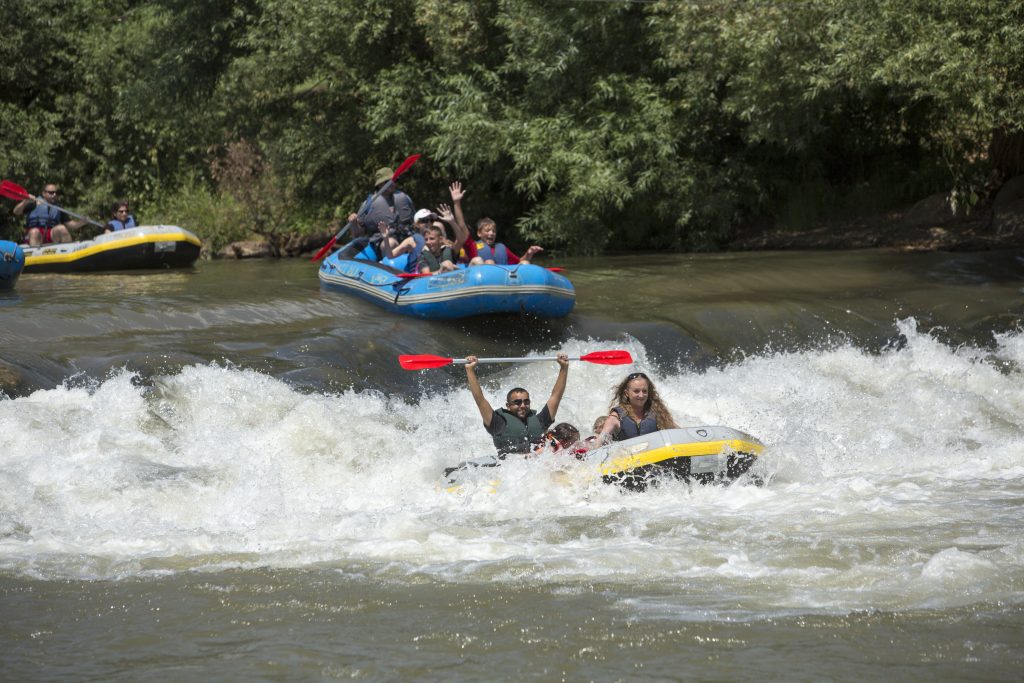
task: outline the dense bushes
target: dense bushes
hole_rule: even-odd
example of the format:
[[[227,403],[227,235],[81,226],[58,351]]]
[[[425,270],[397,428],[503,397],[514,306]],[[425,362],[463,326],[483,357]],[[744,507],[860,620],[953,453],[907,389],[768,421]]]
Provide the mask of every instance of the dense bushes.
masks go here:
[[[984,0],[825,0],[821,2],[612,2],[513,0],[266,0],[191,2],[184,0],[5,0],[0,15],[6,34],[0,48],[0,161],[4,176],[35,190],[48,179],[62,182],[73,207],[101,218],[114,197],[129,197],[141,219],[186,225],[215,245],[255,232],[276,241],[283,232],[319,227],[359,204],[374,169],[420,151],[425,157],[402,181],[421,205],[443,201],[448,179],[466,181],[468,215],[496,217],[512,241],[535,241],[572,250],[715,248],[745,221],[801,227],[826,217],[876,210],[941,189],[965,206],[981,202],[1005,175],[1021,171],[1021,127],[1024,120],[1024,11],[1019,4]],[[0,228],[8,236],[21,232],[6,210]]]

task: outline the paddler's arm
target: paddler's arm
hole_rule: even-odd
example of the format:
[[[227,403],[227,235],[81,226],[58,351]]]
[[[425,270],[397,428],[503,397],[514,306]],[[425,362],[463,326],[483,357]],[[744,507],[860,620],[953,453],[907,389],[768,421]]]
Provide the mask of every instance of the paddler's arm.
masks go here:
[[[620,421],[616,413],[611,412],[608,416],[597,439],[598,446],[606,443],[611,439],[611,435],[620,427]]]
[[[477,405],[485,427],[490,425],[493,419],[493,410],[484,396],[477,377],[475,373],[475,368],[478,363],[477,356],[469,356],[465,359],[467,361],[465,366],[469,388]]]
[[[30,206],[34,209],[37,203],[36,197],[30,194],[29,194],[27,198],[23,199],[14,206],[12,211],[15,216],[22,216],[24,213]]]
[[[567,354],[560,352],[557,356],[557,361],[560,367],[558,376],[552,391],[551,395],[546,404],[550,417],[554,420],[558,408],[566,387],[569,362]]]

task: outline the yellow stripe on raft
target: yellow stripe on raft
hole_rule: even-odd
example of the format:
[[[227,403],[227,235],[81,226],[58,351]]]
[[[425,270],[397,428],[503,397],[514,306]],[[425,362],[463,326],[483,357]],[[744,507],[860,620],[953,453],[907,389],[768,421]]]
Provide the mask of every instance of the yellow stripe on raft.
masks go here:
[[[25,265],[57,263],[70,263],[102,252],[125,248],[151,242],[187,242],[201,248],[201,241],[192,234],[184,232],[166,232],[164,233],[155,233],[125,238],[108,242],[98,243],[89,247],[70,252],[58,253],[45,253],[50,248],[55,248],[60,245],[45,245],[42,249],[42,253],[30,256],[26,255]]]
[[[741,440],[721,440],[672,445],[638,453],[614,458],[600,467],[601,475],[611,475],[668,460],[673,458],[717,455],[721,453],[746,453],[760,456],[764,449],[763,444]]]

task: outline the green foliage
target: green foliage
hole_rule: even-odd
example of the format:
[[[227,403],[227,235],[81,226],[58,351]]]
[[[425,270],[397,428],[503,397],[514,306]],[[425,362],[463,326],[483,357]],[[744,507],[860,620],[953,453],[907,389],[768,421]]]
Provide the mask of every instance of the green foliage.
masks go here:
[[[256,146],[244,140],[240,140],[227,145],[224,155],[213,163],[211,172],[220,189],[220,196],[224,199],[231,199],[233,204],[242,207],[249,230],[267,240],[274,257],[281,254],[286,235],[291,225],[291,214],[295,204],[293,179],[281,174]]]
[[[1024,5],[993,0],[827,0],[819,2],[606,2],[515,0],[242,0],[6,0],[0,7],[6,37],[0,43],[0,152],[4,177],[34,188],[49,180],[62,183],[76,210],[105,217],[113,198],[127,198],[146,221],[161,220],[197,229],[213,246],[259,233],[276,243],[283,233],[325,226],[335,212],[354,209],[370,189],[373,170],[420,151],[425,157],[401,182],[421,206],[444,201],[447,181],[460,178],[467,186],[467,216],[494,216],[513,247],[530,241],[569,251],[716,248],[742,223],[773,221],[792,228],[812,225],[824,218],[880,210],[942,190],[959,205],[977,204],[1006,176],[1024,171]],[[4,211],[0,233],[20,236],[20,227]]]
[[[147,205],[145,211],[138,214],[139,221],[148,224],[166,224],[184,227],[194,232],[202,239],[204,253],[214,254],[232,242],[247,239],[251,235],[247,225],[247,208],[229,195],[223,195],[214,191],[198,175],[192,175],[173,185],[172,190],[158,190]]]

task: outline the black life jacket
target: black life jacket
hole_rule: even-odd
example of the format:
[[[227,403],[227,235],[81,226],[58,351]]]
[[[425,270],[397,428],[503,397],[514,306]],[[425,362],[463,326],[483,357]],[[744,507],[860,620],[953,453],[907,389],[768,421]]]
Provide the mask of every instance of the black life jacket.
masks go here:
[[[421,252],[419,258],[419,262],[420,266],[426,266],[430,269],[431,273],[437,272],[440,268],[440,263],[446,260],[454,263],[453,253],[451,248],[447,247],[443,247],[440,258],[436,256],[428,250],[424,248]]]
[[[628,416],[622,407],[617,406],[611,409],[620,420],[620,425],[619,429],[613,436],[613,440],[619,441],[654,432],[659,430],[656,420],[653,415],[649,413],[638,423]]]
[[[495,413],[500,413],[505,420],[506,426],[502,433],[495,435],[491,435],[500,457],[513,453],[529,453],[533,443],[542,439],[545,432],[545,429],[535,411],[529,411],[525,422],[513,413],[503,408],[499,408]]]
[[[383,222],[399,234],[392,234],[401,240],[411,232],[415,209],[410,197],[400,190],[396,190],[391,196],[379,195],[375,198],[371,195],[366,201],[358,213],[357,220],[368,235],[378,235],[378,222]]]

